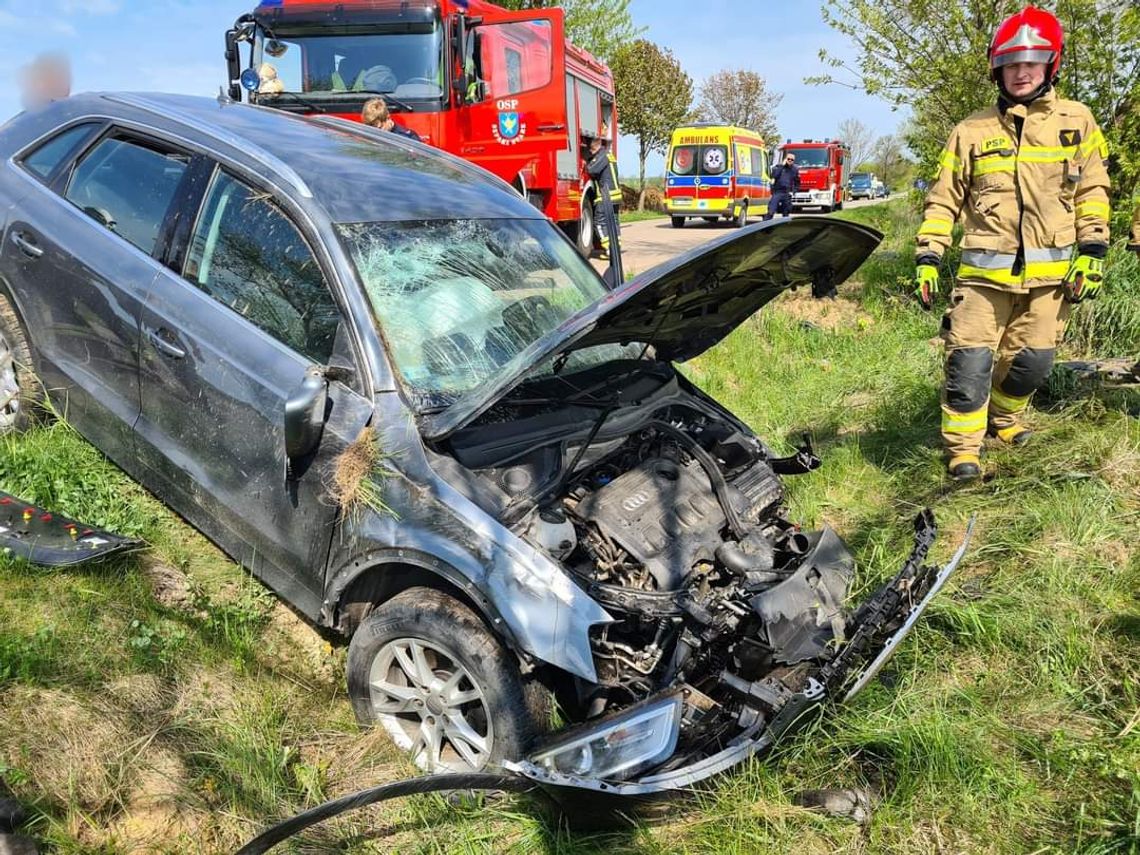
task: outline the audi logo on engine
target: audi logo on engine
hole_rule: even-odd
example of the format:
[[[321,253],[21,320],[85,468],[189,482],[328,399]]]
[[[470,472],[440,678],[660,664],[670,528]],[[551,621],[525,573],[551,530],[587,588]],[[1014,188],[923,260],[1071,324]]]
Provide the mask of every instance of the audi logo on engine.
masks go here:
[[[643,491],[628,497],[621,503],[623,508],[628,511],[633,511],[637,510],[649,502],[649,495]]]

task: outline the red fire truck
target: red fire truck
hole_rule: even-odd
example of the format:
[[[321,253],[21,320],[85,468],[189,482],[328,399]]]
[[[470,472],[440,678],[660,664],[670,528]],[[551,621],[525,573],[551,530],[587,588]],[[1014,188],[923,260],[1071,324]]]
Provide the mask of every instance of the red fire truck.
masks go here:
[[[424,141],[476,163],[506,181],[575,237],[583,251],[591,249],[593,185],[584,170],[582,146],[593,135],[611,135],[616,155],[616,115],[612,74],[604,64],[565,39],[563,11],[558,7],[513,13],[481,0],[263,0],[253,12],[241,16],[225,35],[230,97],[240,101],[244,89],[250,102],[304,114],[325,114],[358,120],[365,101],[383,95],[396,122],[418,133]]]
[[[851,167],[849,148],[841,141],[825,139],[821,141],[807,139],[800,142],[786,141],[781,148],[777,163],[782,163],[787,153],[794,153],[800,176],[800,190],[793,195],[793,208],[797,210],[812,207],[820,208],[825,213],[842,208],[845,197],[848,172]]]

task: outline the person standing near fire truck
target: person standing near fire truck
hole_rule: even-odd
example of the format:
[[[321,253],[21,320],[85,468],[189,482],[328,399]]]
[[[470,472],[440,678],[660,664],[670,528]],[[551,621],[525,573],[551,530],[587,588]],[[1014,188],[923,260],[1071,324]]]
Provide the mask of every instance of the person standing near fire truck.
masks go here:
[[[613,219],[617,233],[611,237],[615,240],[620,240],[620,225],[618,219],[618,214],[622,200],[622,193],[618,181],[616,159],[610,151],[608,129],[603,125],[599,135],[591,137],[589,142],[586,169],[595,184],[594,209],[594,224],[602,252],[602,256],[608,258],[610,253],[611,236],[609,232],[609,225],[604,206],[607,199],[612,207]]]
[[[962,259],[941,328],[947,351],[942,402],[942,432],[951,477],[962,481],[980,476],[980,450],[986,433],[1008,444],[1022,445],[1032,434],[1020,421],[1033,392],[1047,377],[1072,304],[1094,296],[1101,285],[1109,238],[1107,143],[1087,106],[1059,98],[1053,89],[1060,67],[1064,36],[1060,22],[1051,13],[1028,6],[999,24],[987,52],[991,76],[999,91],[996,105],[974,113],[955,127],[942,154],[917,237],[915,294],[928,311],[939,284],[938,264],[951,243],[954,223],[963,221]]]
[[[789,151],[785,156],[783,164],[777,166],[772,170],[771,179],[771,196],[769,200],[768,210],[762,219],[770,221],[775,213],[784,216],[790,216],[792,212],[792,195],[800,189],[800,177],[798,169],[795,165],[795,155]]]

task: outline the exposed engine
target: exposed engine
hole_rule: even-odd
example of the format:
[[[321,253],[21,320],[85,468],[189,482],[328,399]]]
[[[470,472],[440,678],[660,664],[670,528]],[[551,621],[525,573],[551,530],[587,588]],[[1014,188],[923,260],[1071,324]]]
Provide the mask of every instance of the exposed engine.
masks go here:
[[[675,406],[648,419],[640,429],[576,474],[563,494],[532,515],[526,533],[578,576],[584,588],[618,620],[597,630],[592,642],[600,682],[583,701],[592,714],[645,697],[681,681],[714,695],[725,695],[726,677],[746,686],[776,668],[787,668],[822,655],[843,637],[845,617],[842,606],[853,571],[853,560],[831,531],[803,534],[783,518],[783,489],[776,469],[807,471],[811,455],[774,461],[759,441],[727,422],[719,422],[698,411]]]
[[[478,423],[453,436],[436,465],[461,492],[563,566],[613,620],[592,626],[589,639],[596,679],[590,681],[555,670],[544,675],[569,718],[585,728],[592,722],[623,721],[627,708],[648,709],[662,699],[684,697],[673,764],[733,749],[762,731],[773,735],[788,727],[803,708],[839,686],[868,653],[875,652],[934,581],[937,571],[921,564],[936,530],[928,510],[917,518],[915,548],[901,572],[853,614],[844,607],[855,570],[853,556],[832,529],[805,533],[786,519],[781,476],[807,473],[820,464],[807,443],[793,456],[778,458],[741,423],[691,387],[666,364],[636,361],[610,364],[569,381],[556,375],[533,380],[524,391],[489,410]],[[572,733],[563,751],[576,757]]]

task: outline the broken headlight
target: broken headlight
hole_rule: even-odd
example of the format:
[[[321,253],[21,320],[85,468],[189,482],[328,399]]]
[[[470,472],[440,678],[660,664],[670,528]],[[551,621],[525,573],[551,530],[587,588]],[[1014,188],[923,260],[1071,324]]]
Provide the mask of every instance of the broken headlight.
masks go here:
[[[664,761],[676,748],[682,709],[682,699],[679,694],[633,708],[599,726],[577,734],[535,755],[532,759],[536,765],[560,774],[599,779],[624,779]]]

